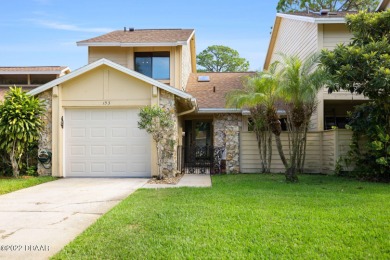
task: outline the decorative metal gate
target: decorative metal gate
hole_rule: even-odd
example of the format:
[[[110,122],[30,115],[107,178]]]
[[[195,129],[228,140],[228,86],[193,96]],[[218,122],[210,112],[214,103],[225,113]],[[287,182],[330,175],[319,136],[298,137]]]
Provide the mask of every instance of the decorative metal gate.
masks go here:
[[[224,153],[224,147],[202,146],[191,146],[189,147],[182,147],[178,149],[179,155],[178,154],[179,168],[182,173],[189,174],[218,174],[223,172],[222,158]]]

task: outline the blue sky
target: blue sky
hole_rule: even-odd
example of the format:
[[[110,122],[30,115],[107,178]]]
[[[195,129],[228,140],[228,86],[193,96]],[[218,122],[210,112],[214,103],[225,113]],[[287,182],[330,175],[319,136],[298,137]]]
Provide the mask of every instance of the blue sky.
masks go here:
[[[0,27],[0,66],[67,65],[73,70],[85,65],[87,61],[87,47],[77,47],[75,42],[97,36],[113,30],[123,29],[124,26],[138,29],[161,28],[191,28],[196,30],[196,48],[197,54],[211,44],[225,45],[237,50],[241,56],[250,61],[250,70],[261,70],[263,65],[270,37],[270,33],[275,17],[277,0],[257,1],[249,1],[245,0],[237,1],[230,0],[220,1],[211,0],[185,1],[169,0],[159,1],[153,0],[145,1],[123,0],[65,0],[4,0],[1,4]]]

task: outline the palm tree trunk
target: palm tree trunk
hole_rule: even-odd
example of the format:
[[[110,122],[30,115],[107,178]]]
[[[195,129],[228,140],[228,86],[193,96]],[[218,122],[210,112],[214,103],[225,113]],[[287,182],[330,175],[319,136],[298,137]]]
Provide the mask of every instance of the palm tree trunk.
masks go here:
[[[306,125],[304,130],[303,143],[304,141],[303,146],[303,152],[302,157],[301,166],[299,171],[303,173],[304,169],[306,154],[307,141],[307,137],[308,125]]]
[[[261,167],[261,172],[264,172],[265,168],[264,166],[265,166],[263,161],[262,148],[262,141],[261,132],[257,129],[255,129],[256,136],[257,140],[257,144],[259,152]]]
[[[280,135],[276,135],[275,133],[275,140],[278,151],[279,154],[283,164],[286,170],[288,169],[288,164],[284,154],[282,145],[280,137]]]
[[[267,173],[270,173],[271,172],[271,168],[272,154],[272,133],[269,129],[268,134],[268,166]]]

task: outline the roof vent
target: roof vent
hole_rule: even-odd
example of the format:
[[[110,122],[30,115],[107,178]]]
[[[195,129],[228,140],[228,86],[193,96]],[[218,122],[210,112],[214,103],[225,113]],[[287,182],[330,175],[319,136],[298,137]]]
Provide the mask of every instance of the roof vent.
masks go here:
[[[208,76],[198,76],[198,82],[209,82],[210,81],[210,77]]]
[[[135,29],[132,27],[130,27],[129,30],[129,32],[133,32]]]
[[[321,17],[323,15],[329,15],[327,14],[331,11],[328,9],[321,9],[320,12]]]

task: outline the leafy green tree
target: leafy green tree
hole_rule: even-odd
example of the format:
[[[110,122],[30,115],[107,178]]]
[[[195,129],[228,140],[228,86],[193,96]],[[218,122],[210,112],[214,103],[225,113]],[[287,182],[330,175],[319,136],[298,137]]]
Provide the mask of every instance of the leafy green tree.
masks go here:
[[[379,2],[378,0],[279,0],[277,7],[277,11],[282,12],[302,11],[306,11],[307,7],[311,10],[316,11],[323,9],[330,9],[330,11],[351,11],[368,10],[366,9],[374,10],[378,6]]]
[[[358,168],[363,169],[369,168],[369,171],[374,178],[381,177],[390,178],[390,149],[387,148],[387,139],[386,134],[390,134],[390,22],[390,10],[378,13],[368,13],[364,12],[354,15],[350,15],[346,17],[347,25],[355,37],[352,42],[346,45],[338,45],[333,51],[323,50],[321,60],[324,67],[332,77],[333,84],[329,85],[329,91],[347,90],[353,93],[362,94],[373,101],[369,104],[359,107],[352,113],[352,117],[359,120],[351,120],[350,126],[354,133],[354,146],[356,146],[359,138],[357,137],[364,135],[368,137],[368,141],[367,152],[362,155],[367,159],[357,161]],[[360,115],[365,114],[370,121],[365,120]],[[377,145],[383,143],[383,147]]]
[[[260,72],[255,76],[247,78],[244,85],[244,89],[234,90],[228,93],[226,97],[227,101],[227,106],[233,106],[242,108],[245,107],[249,108],[253,122],[254,131],[256,135],[262,168],[262,172],[270,172],[270,169],[272,157],[272,133],[274,133],[276,138],[277,147],[281,146],[280,136],[281,132],[281,126],[275,105],[278,97],[277,92],[279,77],[278,73],[276,72],[277,64],[275,63],[270,66],[270,71]]]
[[[297,172],[303,172],[305,160],[307,131],[309,127],[310,119],[317,106],[317,93],[327,82],[328,76],[325,71],[317,66],[319,61],[319,55],[315,54],[303,61],[296,56],[288,56],[281,54],[282,59],[281,66],[282,64],[280,87],[280,96],[282,97],[284,105],[283,106],[287,116],[287,127],[289,138],[289,159],[286,160],[283,150],[279,150],[282,161],[286,169],[286,179],[289,183],[298,181]]]
[[[197,65],[201,67],[197,71],[210,72],[241,72],[248,71],[249,67],[249,62],[245,58],[241,58],[236,50],[230,48],[226,46],[218,45],[214,45],[208,47],[197,55]]]
[[[151,134],[154,141],[155,141],[157,150],[158,166],[158,179],[162,179],[164,178],[161,167],[163,160],[168,156],[172,156],[173,147],[176,141],[171,138],[174,124],[169,112],[158,106],[145,106],[140,110],[139,115],[138,128],[146,130],[147,133]]]
[[[30,145],[38,140],[40,135],[40,131],[43,126],[43,122],[41,118],[43,114],[44,110],[43,102],[37,98],[29,95],[22,90],[22,88],[15,87],[11,87],[9,91],[6,93],[4,101],[0,103],[0,147],[6,151],[9,155],[14,177],[19,177],[21,159],[26,150]]]

